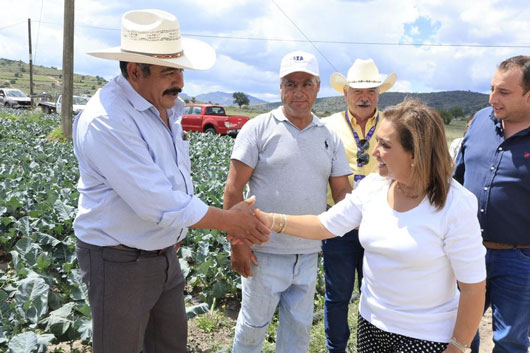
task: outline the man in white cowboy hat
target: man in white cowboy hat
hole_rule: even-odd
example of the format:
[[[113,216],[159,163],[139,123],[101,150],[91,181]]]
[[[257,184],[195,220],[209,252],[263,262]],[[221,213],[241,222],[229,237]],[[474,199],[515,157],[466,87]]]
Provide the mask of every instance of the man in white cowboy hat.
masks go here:
[[[318,64],[314,55],[296,50],[283,57],[280,68],[280,86],[282,106],[268,113],[260,115],[248,122],[237,136],[233,150],[223,203],[227,209],[243,200],[243,191],[248,182],[249,194],[257,196],[256,207],[271,212],[298,214],[318,214],[326,210],[326,187],[329,182],[335,199],[340,200],[351,191],[347,176],[351,173],[342,144],[338,135],[325,126],[311,111],[316,99],[320,84]],[[242,304],[235,331],[233,353],[260,352],[267,329],[279,304],[279,324],[276,343],[276,352],[307,352],[309,346],[312,321],[314,295],[317,276],[317,255],[321,247],[320,242],[272,233],[270,242],[263,245],[250,247],[245,244],[232,244],[232,268],[242,275]],[[285,227],[285,220],[278,218],[279,225]]]
[[[397,79],[394,73],[388,76],[385,80],[381,80],[377,66],[372,59],[363,60],[358,58],[350,68],[346,77],[339,73],[333,73],[330,78],[330,83],[333,88],[344,95],[346,104],[346,109],[323,119],[327,126],[338,133],[343,143],[349,163],[353,173],[349,178],[350,183],[353,187],[368,174],[377,171],[376,159],[370,157],[376,144],[374,134],[382,115],[377,109],[378,95],[390,89]],[[322,247],[323,253],[326,284],[326,292],[324,308],[325,320],[326,344],[329,352],[345,352],[350,333],[347,320],[348,312],[348,305],[352,296],[356,272],[360,289],[362,274],[362,261],[364,251],[358,240],[358,230],[353,230],[343,236],[323,241]],[[328,190],[328,203],[331,207],[335,203]]]
[[[178,121],[185,104],[177,97],[183,86],[183,69],[206,70],[214,64],[215,52],[208,44],[199,41],[181,38],[178,21],[175,16],[160,10],[129,11],[122,16],[121,47],[90,53],[96,57],[120,61],[121,74],[96,93],[74,124],[74,150],[79,163],[80,177],[78,187],[80,194],[78,211],[74,224],[77,240],[77,255],[83,279],[87,286],[93,321],[93,349],[95,353],[170,352],[186,352],[187,338],[187,323],[183,296],[184,280],[174,246],[184,239],[188,228],[213,228],[228,232],[243,243],[260,244],[268,239],[269,230],[255,219],[249,209],[253,201],[240,203],[228,211],[209,207],[193,195],[188,148],[189,144]]]

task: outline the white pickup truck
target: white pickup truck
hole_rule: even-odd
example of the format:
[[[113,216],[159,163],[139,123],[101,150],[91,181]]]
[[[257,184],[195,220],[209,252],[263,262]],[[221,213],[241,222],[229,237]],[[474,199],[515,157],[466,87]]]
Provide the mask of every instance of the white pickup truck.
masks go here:
[[[62,94],[58,98],[56,103],[50,102],[39,102],[38,104],[41,108],[44,113],[49,114],[56,112],[60,115],[62,108]],[[84,97],[77,96],[73,96],[73,105],[72,109],[73,111],[73,115],[76,115],[82,111],[88,102],[88,98]]]
[[[19,89],[7,88],[0,88],[0,105],[9,108],[20,108],[31,109],[31,99]]]

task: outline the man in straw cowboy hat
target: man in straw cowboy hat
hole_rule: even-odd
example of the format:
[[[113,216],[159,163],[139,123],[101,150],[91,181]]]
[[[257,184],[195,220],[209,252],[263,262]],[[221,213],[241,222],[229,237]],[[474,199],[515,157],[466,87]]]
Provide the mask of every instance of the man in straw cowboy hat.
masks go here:
[[[370,157],[375,147],[375,131],[382,115],[377,108],[379,94],[383,93],[391,88],[396,80],[396,73],[390,74],[383,82],[380,77],[378,68],[372,59],[363,60],[358,58],[350,68],[346,77],[339,73],[333,73],[330,78],[330,83],[333,88],[344,95],[347,106],[345,110],[332,115],[324,119],[327,126],[338,133],[343,143],[349,163],[353,173],[349,178],[350,183],[353,187],[368,174],[377,171],[377,164],[375,159]],[[358,284],[360,289],[362,273],[363,250],[358,239],[358,230],[353,230],[343,236],[323,241],[322,247],[323,253],[326,284],[325,308],[325,330],[329,352],[345,352],[350,333],[347,320],[348,310],[348,305],[352,296],[356,272],[358,279]],[[328,203],[331,207],[335,203],[328,190]]]
[[[88,54],[101,58],[120,61],[121,74],[96,93],[74,124],[74,148],[79,164],[79,205],[74,227],[77,238],[77,254],[83,279],[87,286],[93,321],[93,348],[95,353],[170,352],[185,352],[187,343],[187,324],[183,296],[184,280],[174,246],[184,239],[188,228],[213,228],[228,232],[245,244],[261,244],[268,240],[269,230],[256,220],[250,212],[251,201],[239,203],[228,211],[209,207],[193,194],[187,139],[179,122],[184,106],[178,95],[183,86],[183,69],[206,70],[214,64],[215,52],[208,44],[195,40],[182,38],[176,16],[160,10],[138,10],[125,13],[122,18],[121,46]]]
[[[320,87],[319,68],[315,56],[307,52],[296,51],[283,56],[280,67],[280,87],[282,106],[249,121],[242,129],[236,139],[232,154],[225,192],[224,205],[230,207],[243,200],[243,191],[248,182],[249,194],[257,196],[256,207],[270,211],[277,210],[299,214],[318,214],[326,210],[326,187],[329,182],[336,201],[342,200],[351,190],[347,176],[351,173],[342,144],[338,135],[325,126],[311,111]],[[279,324],[276,343],[276,352],[307,352],[309,346],[317,272],[318,254],[321,247],[320,241],[301,239],[280,234],[286,225],[283,219],[276,219],[281,229],[271,235],[271,241],[263,245],[250,247],[245,244],[232,244],[232,268],[242,275],[242,306],[238,317],[233,348],[234,353],[260,352],[267,329],[279,305]]]

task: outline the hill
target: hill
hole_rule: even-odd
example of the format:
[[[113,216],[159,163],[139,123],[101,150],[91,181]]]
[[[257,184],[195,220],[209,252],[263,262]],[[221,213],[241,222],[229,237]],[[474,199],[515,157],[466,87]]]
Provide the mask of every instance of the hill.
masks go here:
[[[383,109],[388,106],[397,104],[401,102],[407,97],[415,98],[436,109],[448,110],[457,106],[461,107],[466,115],[473,113],[488,105],[488,95],[480,93],[468,91],[442,91],[444,92],[421,93],[388,92],[383,94],[379,98],[379,108]],[[317,115],[326,116],[344,109],[345,104],[343,96],[334,96],[332,97],[325,97],[317,99],[314,109]],[[267,111],[275,108],[281,105],[281,102],[270,103],[251,106],[250,108],[260,111]]]
[[[18,61],[0,58],[0,86],[3,87],[17,88],[29,95],[30,91],[29,86],[29,64],[19,60]],[[34,94],[49,93],[55,100],[62,91],[62,70],[52,67],[46,67],[38,65],[33,65],[33,72]],[[74,74],[74,95],[91,96],[100,88],[108,82],[104,78],[97,76]]]
[[[195,97],[196,100],[202,102],[210,102],[214,104],[218,104],[226,106],[235,105],[233,102],[234,101],[233,97],[233,93],[229,93],[217,91],[208,93],[200,94]],[[259,104],[264,104],[269,103],[251,95],[245,93],[249,99],[250,105]]]

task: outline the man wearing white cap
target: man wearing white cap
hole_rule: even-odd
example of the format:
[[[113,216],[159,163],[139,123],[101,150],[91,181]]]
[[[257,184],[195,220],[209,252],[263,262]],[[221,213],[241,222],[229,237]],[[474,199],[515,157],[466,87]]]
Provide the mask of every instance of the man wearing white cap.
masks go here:
[[[333,73],[330,78],[330,84],[337,91],[344,94],[347,109],[323,119],[327,126],[338,133],[343,143],[349,163],[353,173],[349,178],[350,183],[353,187],[368,174],[377,171],[377,164],[375,158],[370,157],[375,147],[375,130],[383,115],[377,110],[378,96],[392,87],[396,80],[395,73],[388,76],[385,80],[381,81],[377,66],[372,59],[365,60],[357,59],[350,68],[346,77],[339,73]],[[343,236],[322,241],[326,286],[326,292],[324,308],[325,318],[326,346],[330,352],[345,352],[350,333],[347,320],[348,312],[348,305],[352,296],[356,272],[360,289],[362,274],[363,249],[359,242],[358,235],[358,230],[353,230]],[[331,207],[335,203],[328,189],[328,203]]]
[[[250,195],[256,195],[256,206],[266,211],[299,214],[319,214],[326,210],[326,189],[329,182],[335,201],[341,200],[351,189],[347,176],[351,173],[342,144],[338,135],[325,126],[311,111],[316,99],[320,84],[318,64],[314,55],[299,51],[287,54],[282,60],[280,70],[280,86],[282,106],[270,112],[256,117],[245,124],[235,141],[224,197],[224,204],[227,209],[243,200],[243,191],[248,181]],[[280,234],[286,224],[284,219],[278,217],[280,232],[271,234],[271,240],[263,245],[250,247],[243,243],[232,244],[232,268],[242,275],[242,304],[236,326],[233,352],[260,352],[267,328],[279,304],[279,324],[276,343],[276,352],[307,352],[309,345],[317,271],[317,255],[321,247],[320,242],[291,237]]]
[[[267,240],[268,229],[256,220],[250,212],[252,201],[238,204],[232,210],[222,210],[207,206],[193,194],[187,141],[179,122],[185,104],[177,97],[183,86],[183,69],[206,70],[215,63],[215,52],[208,44],[199,41],[181,38],[178,21],[175,16],[160,10],[139,10],[125,13],[122,19],[121,46],[89,54],[97,57],[119,61],[122,73],[97,92],[74,124],[74,150],[79,163],[80,177],[78,187],[80,193],[78,211],[74,224],[77,240],[77,255],[83,280],[87,284],[93,322],[93,349],[95,353],[172,352],[187,352],[187,326],[183,292],[185,282],[176,256],[175,245],[184,240],[188,227],[221,229],[246,244],[260,244]]]

